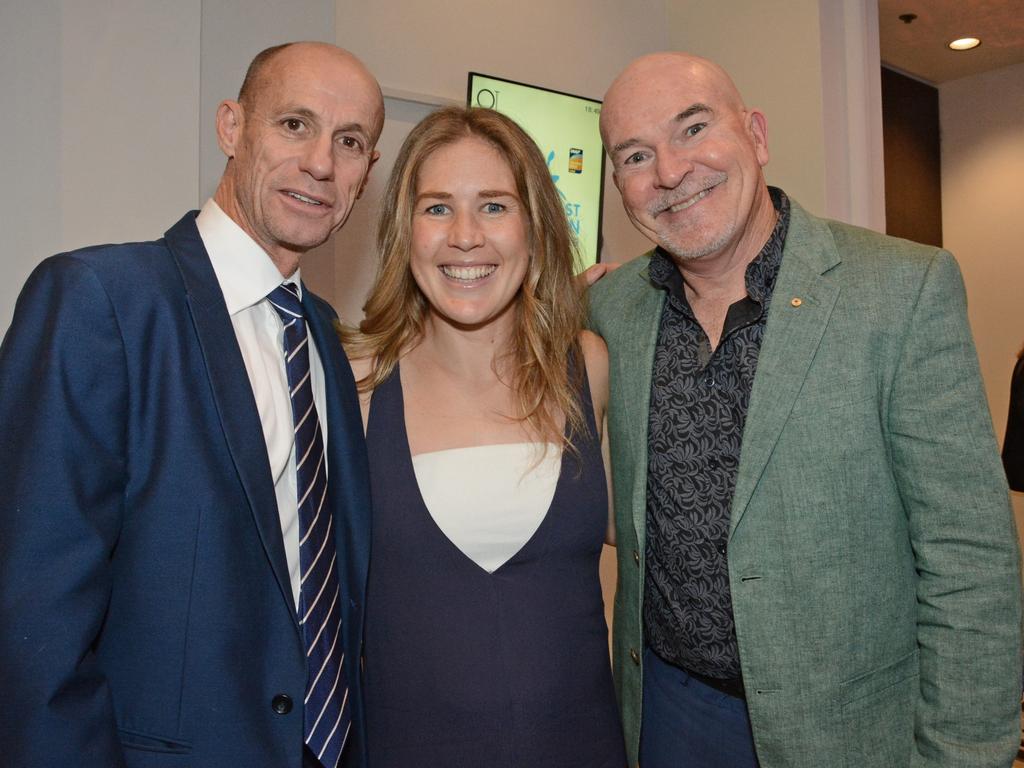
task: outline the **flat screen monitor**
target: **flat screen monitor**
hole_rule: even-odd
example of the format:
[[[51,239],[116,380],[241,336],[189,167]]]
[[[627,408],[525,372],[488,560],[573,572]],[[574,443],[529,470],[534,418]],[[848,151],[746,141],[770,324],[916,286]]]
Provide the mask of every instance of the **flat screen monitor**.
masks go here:
[[[478,73],[469,72],[467,99],[468,105],[494,109],[512,118],[534,139],[543,154],[562,201],[570,226],[578,241],[583,268],[596,263],[600,257],[604,162],[604,155],[599,131],[600,101]]]

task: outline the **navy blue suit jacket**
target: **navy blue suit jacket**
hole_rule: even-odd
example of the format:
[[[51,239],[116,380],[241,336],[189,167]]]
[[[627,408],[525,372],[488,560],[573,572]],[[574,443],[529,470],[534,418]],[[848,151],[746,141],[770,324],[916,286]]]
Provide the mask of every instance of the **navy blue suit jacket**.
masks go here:
[[[12,325],[0,349],[0,687],[13,707],[0,720],[0,762],[21,768],[151,766],[300,768],[306,663],[288,574],[270,467],[255,401],[220,288],[190,213],[156,242],[90,248],[49,258],[32,274],[19,298]],[[359,667],[370,521],[366,457],[354,379],[332,330],[333,310],[304,290],[308,326],[323,363],[327,396],[329,490],[337,536],[346,671],[355,715],[344,765],[365,765]]]

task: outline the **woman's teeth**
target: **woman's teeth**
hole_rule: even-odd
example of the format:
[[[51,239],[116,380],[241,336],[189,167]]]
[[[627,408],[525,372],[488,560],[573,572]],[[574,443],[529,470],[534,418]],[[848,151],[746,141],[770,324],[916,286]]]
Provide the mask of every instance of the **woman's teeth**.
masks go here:
[[[444,275],[450,278],[462,281],[471,281],[481,279],[491,274],[497,269],[497,265],[475,265],[469,266],[441,265],[440,268]]]

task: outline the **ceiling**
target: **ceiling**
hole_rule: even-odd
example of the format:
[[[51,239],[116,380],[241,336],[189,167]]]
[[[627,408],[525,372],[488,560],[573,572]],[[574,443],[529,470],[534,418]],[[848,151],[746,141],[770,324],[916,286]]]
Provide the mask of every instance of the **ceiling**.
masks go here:
[[[879,23],[881,58],[884,64],[936,85],[944,82],[1019,63],[1024,62],[1024,0],[879,0]],[[981,46],[968,51],[952,51],[946,45],[950,40],[971,35],[982,40]],[[917,18],[908,24],[898,20],[901,14],[916,14]]]

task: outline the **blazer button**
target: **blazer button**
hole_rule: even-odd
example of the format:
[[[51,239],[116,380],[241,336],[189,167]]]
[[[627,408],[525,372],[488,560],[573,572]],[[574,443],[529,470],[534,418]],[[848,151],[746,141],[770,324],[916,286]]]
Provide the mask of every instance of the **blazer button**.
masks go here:
[[[630,648],[630,656],[635,665],[640,665],[640,656],[638,652],[635,648]]]
[[[640,562],[640,555],[638,551],[639,550],[634,549],[632,552],[633,557],[635,564],[639,566]]]
[[[273,697],[271,704],[273,711],[280,715],[285,715],[291,712],[293,705],[291,697],[285,694],[278,694]]]

